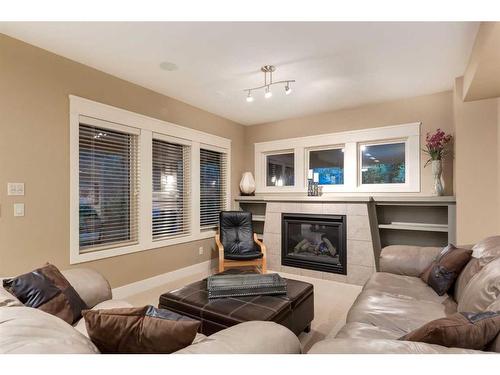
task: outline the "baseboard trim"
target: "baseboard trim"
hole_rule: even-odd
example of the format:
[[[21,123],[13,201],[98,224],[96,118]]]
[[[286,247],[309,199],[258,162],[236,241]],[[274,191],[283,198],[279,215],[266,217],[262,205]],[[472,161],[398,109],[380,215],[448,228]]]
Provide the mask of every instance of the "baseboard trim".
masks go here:
[[[201,273],[204,276],[208,276],[215,267],[217,263],[217,259],[213,259],[199,263],[186,267],[158,275],[142,280],[128,284],[112,289],[113,299],[125,299],[131,296],[145,291],[162,285],[169,282],[195,274]]]

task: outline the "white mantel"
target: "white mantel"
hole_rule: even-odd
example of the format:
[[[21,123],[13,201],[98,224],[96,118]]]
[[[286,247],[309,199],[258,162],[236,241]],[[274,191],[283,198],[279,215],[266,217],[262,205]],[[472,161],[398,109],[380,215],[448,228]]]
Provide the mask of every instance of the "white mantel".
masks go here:
[[[263,202],[340,202],[358,203],[379,202],[425,203],[442,204],[455,204],[456,200],[455,196],[429,196],[407,195],[361,196],[349,196],[326,194],[319,196],[308,196],[304,194],[291,194],[281,193],[279,194],[260,194],[253,196],[237,196],[234,201]]]

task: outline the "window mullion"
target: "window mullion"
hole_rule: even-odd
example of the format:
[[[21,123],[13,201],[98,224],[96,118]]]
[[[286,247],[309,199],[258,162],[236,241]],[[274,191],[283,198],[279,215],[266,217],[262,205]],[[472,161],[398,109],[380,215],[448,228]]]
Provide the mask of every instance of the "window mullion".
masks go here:
[[[152,163],[152,132],[147,130],[142,130],[140,137],[140,168],[141,178],[139,182],[140,195],[139,206],[139,238],[140,244],[144,247],[149,247],[152,243]]]
[[[193,234],[197,235],[201,233],[200,222],[200,142],[193,142],[191,148],[191,177],[190,181],[191,187],[191,226]]]
[[[357,142],[349,142],[344,145],[344,189],[347,191],[356,191],[358,184],[358,174],[357,176],[358,167]]]

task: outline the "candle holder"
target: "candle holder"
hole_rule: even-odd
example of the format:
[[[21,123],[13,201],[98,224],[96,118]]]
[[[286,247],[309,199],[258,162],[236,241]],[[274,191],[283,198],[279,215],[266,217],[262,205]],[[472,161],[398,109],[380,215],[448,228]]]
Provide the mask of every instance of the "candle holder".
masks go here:
[[[309,179],[307,180],[308,184],[308,194],[306,195],[310,196],[314,196],[314,183],[312,179]]]
[[[308,196],[321,196],[322,194],[322,187],[318,184],[320,183],[316,182],[312,179],[308,179]]]

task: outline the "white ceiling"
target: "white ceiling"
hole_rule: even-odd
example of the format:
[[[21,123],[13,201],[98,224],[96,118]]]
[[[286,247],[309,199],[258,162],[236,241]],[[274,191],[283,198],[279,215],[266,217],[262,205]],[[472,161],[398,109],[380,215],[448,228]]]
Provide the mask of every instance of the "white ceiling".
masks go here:
[[[455,77],[463,74],[478,28],[478,23],[452,22],[437,23],[283,22],[262,23],[186,22],[83,23],[79,22],[7,23],[0,23],[0,32],[177,99],[245,125],[257,124],[370,103],[437,92],[451,89]],[[264,79],[259,67],[265,64],[277,65],[273,80],[296,79],[292,95],[285,96],[283,89],[277,87],[271,99],[263,99],[263,93],[257,94],[254,103],[246,103],[243,89],[260,85]],[[175,71],[164,71],[158,66],[164,61],[175,63],[180,68]]]

